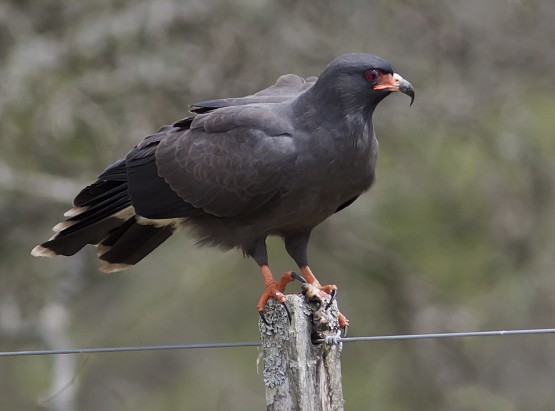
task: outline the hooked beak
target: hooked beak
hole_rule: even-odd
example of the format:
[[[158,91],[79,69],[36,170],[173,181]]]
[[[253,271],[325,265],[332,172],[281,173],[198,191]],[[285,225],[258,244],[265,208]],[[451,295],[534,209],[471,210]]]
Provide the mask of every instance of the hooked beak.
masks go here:
[[[411,106],[415,98],[415,92],[413,87],[410,82],[406,80],[398,74],[394,73],[393,75],[389,74],[385,74],[381,76],[379,82],[374,86],[374,90],[378,90],[399,91],[411,97],[411,102],[410,104]]]

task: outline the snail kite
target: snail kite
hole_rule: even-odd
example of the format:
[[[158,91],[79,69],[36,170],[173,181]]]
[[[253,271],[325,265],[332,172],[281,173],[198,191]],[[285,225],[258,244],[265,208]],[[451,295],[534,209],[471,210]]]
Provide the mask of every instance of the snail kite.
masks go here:
[[[392,92],[400,91],[415,99],[412,85],[396,73],[388,61],[369,54],[347,54],[334,59],[319,76],[306,79],[291,74],[281,76],[274,85],[247,97],[211,100],[191,105],[191,116],[165,126],[146,138],[124,157],[107,168],[94,183],[84,188],[74,199],[73,207],[65,213],[65,219],[54,227],[55,236],[31,250],[34,256],[73,255],[87,244],[95,245],[102,272],[112,272],[125,269],[140,261],[180,228],[189,227],[199,244],[229,249],[237,247],[259,264],[266,288],[257,306],[260,313],[269,297],[284,303],[284,286],[293,279],[288,271],[277,283],[269,269],[265,239],[271,235],[282,236],[287,251],[299,268],[306,281],[324,292],[335,294],[335,285],[322,286],[310,270],[307,257],[307,245],[312,229],[333,214],[353,203],[374,181],[378,144],[373,131],[372,116],[376,105]],[[341,315],[340,324],[345,327],[349,321]]]

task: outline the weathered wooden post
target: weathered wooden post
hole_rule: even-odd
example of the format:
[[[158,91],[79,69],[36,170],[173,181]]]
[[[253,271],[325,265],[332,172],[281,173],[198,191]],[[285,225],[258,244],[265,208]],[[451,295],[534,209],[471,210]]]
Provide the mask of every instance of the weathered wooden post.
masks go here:
[[[267,322],[260,320],[259,325],[262,340],[261,357],[264,365],[263,372],[266,394],[267,410],[272,411],[328,411],[344,410],[341,380],[340,345],[313,344],[313,340],[337,335],[339,328],[337,318],[338,312],[336,302],[326,309],[329,296],[313,299],[300,295],[287,295],[287,304],[291,317],[291,323],[283,306],[274,300],[269,300],[264,313]]]

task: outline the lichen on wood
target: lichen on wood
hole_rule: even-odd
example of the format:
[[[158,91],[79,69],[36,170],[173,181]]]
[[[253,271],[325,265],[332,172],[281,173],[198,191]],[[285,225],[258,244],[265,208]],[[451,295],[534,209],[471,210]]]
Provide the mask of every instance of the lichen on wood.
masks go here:
[[[341,382],[340,345],[313,344],[313,340],[324,338],[329,335],[336,335],[339,327],[337,319],[338,312],[336,302],[326,309],[329,295],[318,299],[309,298],[302,295],[288,295],[286,303],[291,314],[290,323],[285,308],[274,300],[269,300],[264,311],[266,322],[259,320],[262,344],[261,355],[264,364],[263,375],[266,392],[266,404],[268,410],[296,410],[305,411],[343,410],[343,400]]]

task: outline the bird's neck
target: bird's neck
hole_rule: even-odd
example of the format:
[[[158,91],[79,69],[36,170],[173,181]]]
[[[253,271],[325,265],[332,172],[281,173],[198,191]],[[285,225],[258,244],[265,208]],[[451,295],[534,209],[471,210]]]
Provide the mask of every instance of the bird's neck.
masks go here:
[[[374,106],[370,107],[362,105],[358,105],[346,100],[343,96],[333,90],[327,89],[319,89],[316,85],[297,98],[293,103],[293,110],[302,119],[304,124],[309,124],[318,128],[329,132],[330,137],[340,140],[345,144],[350,146],[359,147],[371,144],[373,135],[373,130],[372,115],[374,110]]]

